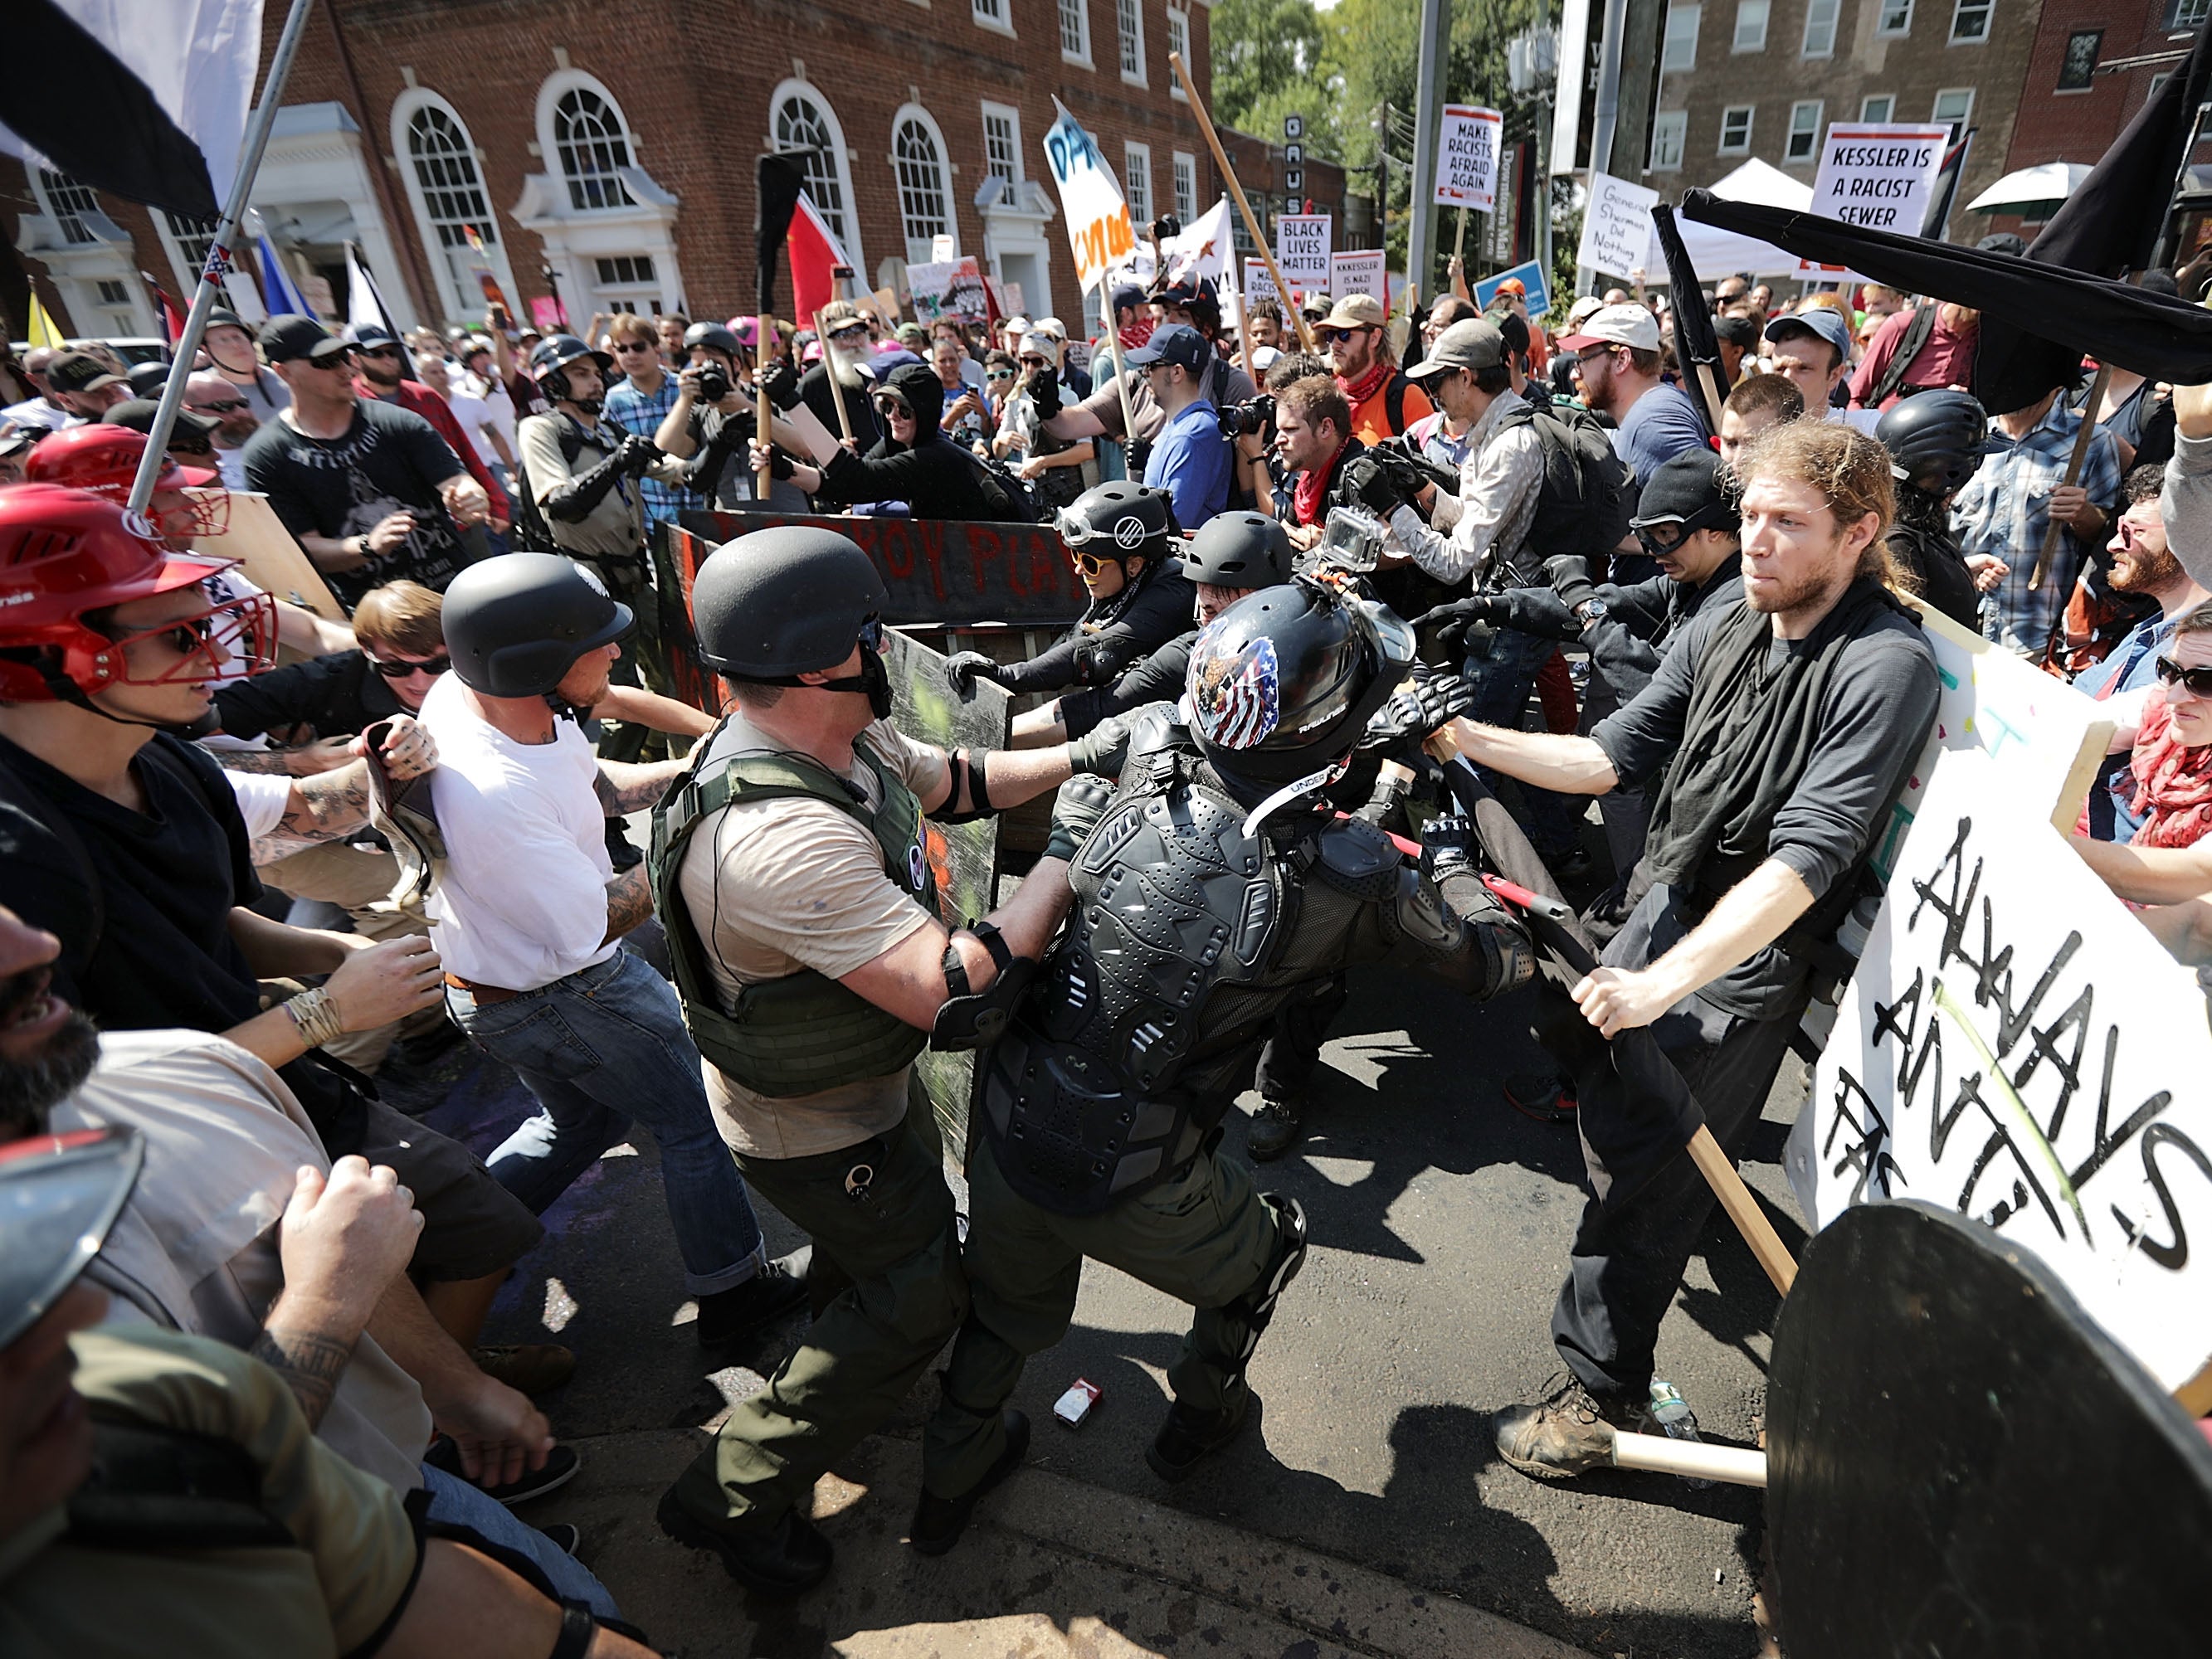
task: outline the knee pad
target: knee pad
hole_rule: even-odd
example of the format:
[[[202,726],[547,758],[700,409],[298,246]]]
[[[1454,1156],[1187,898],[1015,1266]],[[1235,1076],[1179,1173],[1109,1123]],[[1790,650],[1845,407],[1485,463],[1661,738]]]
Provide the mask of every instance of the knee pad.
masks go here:
[[[1272,1320],[1281,1295],[1301,1270],[1308,1251],[1308,1229],[1303,1209],[1296,1200],[1264,1193],[1261,1200],[1267,1205],[1277,1230],[1277,1246],[1258,1281],[1228,1305],[1229,1310],[1241,1317],[1247,1328],[1247,1336],[1238,1359],[1237,1370],[1240,1376]]]

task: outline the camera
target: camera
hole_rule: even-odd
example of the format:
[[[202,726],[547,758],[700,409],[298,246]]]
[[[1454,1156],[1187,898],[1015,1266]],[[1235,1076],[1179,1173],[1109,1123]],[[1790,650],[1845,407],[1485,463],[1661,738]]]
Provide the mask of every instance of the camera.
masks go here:
[[[1310,556],[1311,563],[1365,575],[1376,571],[1389,532],[1382,520],[1363,507],[1349,506],[1332,507],[1327,515],[1322,541]]]
[[[1227,404],[1219,410],[1218,416],[1218,428],[1223,435],[1232,440],[1245,435],[1265,435],[1273,427],[1275,411],[1275,398],[1271,395],[1261,395],[1244,403]]]
[[[1152,222],[1150,233],[1157,240],[1165,241],[1181,235],[1184,228],[1180,219],[1171,213],[1160,216]]]
[[[730,394],[732,383],[728,372],[720,364],[710,363],[701,367],[698,373],[699,396],[703,401],[711,404],[718,404]]]

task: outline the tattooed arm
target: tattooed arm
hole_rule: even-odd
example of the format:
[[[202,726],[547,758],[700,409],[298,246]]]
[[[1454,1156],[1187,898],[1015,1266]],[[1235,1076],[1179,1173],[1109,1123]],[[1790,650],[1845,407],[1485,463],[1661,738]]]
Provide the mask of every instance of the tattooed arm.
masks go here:
[[[276,830],[254,842],[254,861],[263,864],[299,850],[299,843],[327,842],[352,833],[366,824],[371,797],[366,758],[357,758],[348,763],[300,778],[292,787]],[[436,767],[436,749],[428,732],[407,715],[392,716],[380,752],[382,763],[395,782],[419,776]],[[349,739],[349,751],[360,757],[367,755],[367,738]],[[263,767],[233,767],[240,770],[261,770]]]
[[[601,759],[594,785],[604,810],[609,817],[623,816],[655,805],[667,788],[688,768],[689,760],[674,759],[647,764],[626,763]]]
[[[607,884],[608,923],[603,943],[614,941],[638,927],[653,914],[653,892],[644,865],[640,864],[621,873]]]
[[[312,1427],[320,1424],[360,1337],[391,1284],[403,1273],[423,1224],[409,1193],[389,1166],[371,1166],[361,1157],[349,1155],[325,1173],[302,1165],[281,1224],[279,1248],[285,1284],[249,1352],[283,1376]]]

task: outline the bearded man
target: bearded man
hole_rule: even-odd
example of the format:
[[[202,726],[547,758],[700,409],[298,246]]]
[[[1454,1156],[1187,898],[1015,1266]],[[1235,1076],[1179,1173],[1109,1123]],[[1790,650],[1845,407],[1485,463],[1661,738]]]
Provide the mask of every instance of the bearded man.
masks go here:
[[[873,381],[863,370],[873,356],[868,321],[849,301],[837,300],[818,313],[822,336],[823,358],[799,379],[799,397],[830,431],[843,438],[836,402],[842,401],[852,438],[863,454],[884,435],[871,400]]]

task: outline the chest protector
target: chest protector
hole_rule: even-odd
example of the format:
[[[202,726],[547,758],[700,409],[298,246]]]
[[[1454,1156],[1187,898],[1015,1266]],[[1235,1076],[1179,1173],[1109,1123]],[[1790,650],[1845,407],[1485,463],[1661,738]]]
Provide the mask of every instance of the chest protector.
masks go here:
[[[695,830],[733,804],[793,797],[822,800],[854,816],[878,842],[886,877],[934,916],[937,892],[927,859],[919,800],[862,741],[854,750],[876,779],[880,805],[872,814],[849,783],[809,757],[783,752],[738,755],[710,764],[703,760],[674,786],[655,810],[648,866],[657,910],[667,935],[684,1021],[702,1055],[730,1079],[758,1095],[787,1098],[896,1073],[909,1064],[927,1044],[927,1034],[812,969],[745,987],[728,1010],[713,973],[711,952],[681,891],[680,870]],[[722,902],[741,910],[745,896],[730,892]]]
[[[1246,814],[1186,750],[1132,755],[1119,797],[1074,860],[1068,878],[1076,899],[1067,926],[1004,1036],[979,1060],[976,1088],[982,1127],[1010,1187],[1056,1214],[1093,1214],[1174,1173],[1195,1151],[1244,1082],[1276,1009],[1301,987],[1333,972],[1348,958],[1359,921],[1400,889],[1399,860],[1388,840],[1362,826],[1282,845],[1242,830]],[[1370,836],[1385,856],[1365,868]]]

